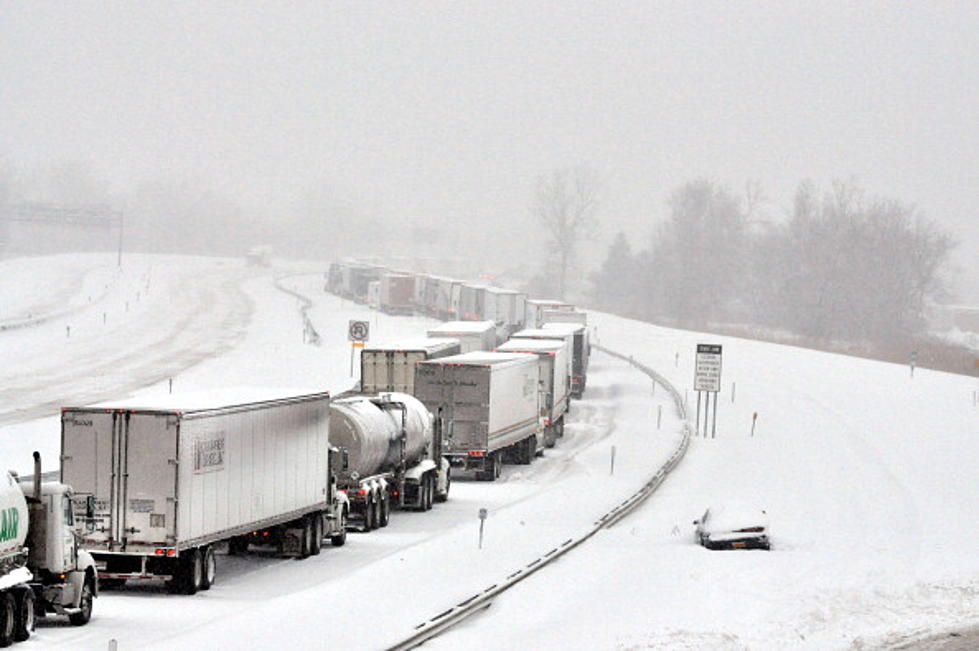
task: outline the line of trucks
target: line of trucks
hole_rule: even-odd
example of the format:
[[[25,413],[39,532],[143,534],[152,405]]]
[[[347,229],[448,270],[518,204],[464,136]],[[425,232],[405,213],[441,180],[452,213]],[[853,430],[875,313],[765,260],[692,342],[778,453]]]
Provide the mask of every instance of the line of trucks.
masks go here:
[[[368,531],[388,525],[392,509],[425,511],[448,499],[453,472],[468,471],[481,481],[499,478],[503,463],[528,464],[561,436],[571,398],[583,392],[589,352],[584,314],[564,303],[559,309],[540,309],[539,327],[515,332],[499,344],[497,322],[490,320],[455,321],[430,329],[425,337],[366,347],[361,354],[361,383],[356,389],[333,396],[326,392],[278,391],[247,389],[152,397],[62,409],[60,482],[42,482],[39,459],[30,482],[8,473],[0,498],[0,646],[29,637],[39,616],[64,614],[77,626],[89,621],[99,590],[118,587],[131,579],[161,579],[172,593],[190,594],[209,589],[218,579],[216,551],[239,555],[253,546],[302,559],[320,554],[324,540],[342,547],[350,530]],[[554,322],[545,322],[548,312],[562,312]]]

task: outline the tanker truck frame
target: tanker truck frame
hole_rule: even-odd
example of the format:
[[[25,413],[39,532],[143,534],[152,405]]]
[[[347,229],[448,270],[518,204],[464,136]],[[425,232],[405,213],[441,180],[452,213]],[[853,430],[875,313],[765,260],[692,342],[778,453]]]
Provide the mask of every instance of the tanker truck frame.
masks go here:
[[[5,473],[0,482],[0,647],[5,647],[13,642],[27,640],[33,632],[36,619],[50,614],[67,615],[71,625],[84,625],[90,620],[98,587],[95,560],[86,552],[78,548],[78,541],[73,530],[72,488],[56,482],[41,482],[40,455],[34,451],[34,473],[32,482],[21,482],[11,473]]]
[[[365,532],[388,525],[391,509],[431,510],[434,502],[447,501],[450,483],[450,465],[443,455],[442,429],[441,418],[434,418],[420,401],[407,394],[392,392],[369,395],[352,395],[335,400],[331,406],[331,428],[335,442],[348,456],[348,466],[338,475],[338,486],[346,495],[350,505],[349,524]]]
[[[336,488],[335,470],[342,466],[342,454],[329,445],[329,393],[290,395],[269,399],[269,392],[254,389],[140,399],[102,406],[62,409],[62,480],[75,486],[79,496],[95,501],[91,515],[75,520],[83,545],[94,557],[103,587],[118,586],[130,579],[163,579],[172,593],[190,594],[210,588],[216,579],[215,547],[226,542],[229,554],[242,553],[251,544],[273,545],[279,553],[305,558],[319,553],[325,536],[337,547],[345,542],[347,500]]]

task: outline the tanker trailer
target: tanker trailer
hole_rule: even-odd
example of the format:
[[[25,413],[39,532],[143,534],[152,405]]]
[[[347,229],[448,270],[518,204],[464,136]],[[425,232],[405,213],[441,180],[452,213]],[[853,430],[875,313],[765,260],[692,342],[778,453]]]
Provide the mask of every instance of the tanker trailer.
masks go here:
[[[331,433],[334,445],[347,452],[347,468],[338,475],[338,487],[346,493],[350,504],[350,522],[355,522],[363,532],[388,525],[391,507],[429,510],[435,501],[446,501],[449,488],[449,465],[442,455],[441,423],[430,414],[421,402],[407,394],[397,392],[354,396],[335,400],[331,405]]]

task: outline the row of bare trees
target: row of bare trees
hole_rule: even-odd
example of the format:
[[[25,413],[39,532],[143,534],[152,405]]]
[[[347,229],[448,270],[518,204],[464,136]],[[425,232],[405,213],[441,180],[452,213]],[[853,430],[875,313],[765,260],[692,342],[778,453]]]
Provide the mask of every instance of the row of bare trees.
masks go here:
[[[700,179],[686,183],[669,196],[669,218],[656,230],[646,249],[635,251],[623,234],[615,239],[601,268],[592,276],[596,306],[610,311],[688,327],[706,327],[717,324],[741,324],[782,329],[817,339],[880,342],[921,332],[925,301],[943,296],[942,272],[954,243],[948,235],[916,213],[913,207],[894,200],[870,197],[853,182],[839,181],[822,194],[811,182],[800,183],[788,219],[778,223],[753,219],[760,193],[750,184],[741,196],[712,181]]]

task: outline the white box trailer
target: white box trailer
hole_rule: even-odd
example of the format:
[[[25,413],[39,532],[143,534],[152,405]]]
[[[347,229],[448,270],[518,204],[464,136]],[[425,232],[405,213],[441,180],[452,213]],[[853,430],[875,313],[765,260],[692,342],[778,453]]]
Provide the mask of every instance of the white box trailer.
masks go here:
[[[537,356],[540,364],[540,382],[544,398],[541,407],[541,414],[544,418],[546,447],[553,447],[557,438],[563,436],[565,414],[568,412],[570,397],[570,376],[571,344],[563,338],[543,339],[523,339],[514,337],[497,348],[497,352],[522,353],[531,353]]]
[[[524,327],[529,328],[539,328],[545,321],[544,317],[545,311],[572,311],[575,309],[574,305],[563,301],[547,299],[527,299],[525,303],[525,314]]]
[[[497,345],[496,325],[491,321],[451,321],[430,329],[427,333],[428,337],[441,338],[451,338],[459,340],[461,347],[461,353],[476,351],[490,351]]]
[[[587,374],[590,358],[590,343],[588,330],[586,326],[579,322],[548,322],[543,325],[542,329],[528,332],[540,332],[545,336],[549,333],[558,333],[572,336],[571,387],[571,394],[573,398],[580,399],[586,386],[587,380]]]
[[[77,496],[94,496],[94,516],[76,525],[83,545],[95,558],[102,581],[121,583],[127,579],[163,578],[172,591],[190,594],[209,587],[216,573],[213,545],[227,541],[232,552],[244,551],[252,541],[278,545],[279,551],[305,557],[319,553],[323,537],[329,535],[336,546],[345,542],[346,497],[336,493],[333,470],[343,465],[329,441],[329,393],[283,395],[268,400],[268,391],[247,390],[141,399],[92,407],[64,408],[62,414],[62,482],[74,485]]]
[[[463,283],[460,287],[460,291],[459,308],[458,313],[460,320],[467,321],[495,320],[486,314],[486,294],[487,288],[482,285]]]
[[[361,391],[365,393],[376,393],[390,391],[414,394],[414,383],[415,365],[419,362],[459,354],[462,346],[457,338],[422,338],[381,344],[371,345],[361,351]]]
[[[576,309],[564,310],[556,310],[546,309],[543,313],[543,324],[554,323],[572,323],[587,326],[587,313]]]
[[[433,277],[436,281],[435,287],[434,304],[433,314],[438,318],[445,319],[450,319],[455,318],[458,312],[458,304],[460,288],[462,281],[444,277]]]
[[[472,352],[418,363],[415,382],[416,396],[433,413],[440,413],[444,423],[443,440],[443,453],[453,467],[477,472],[477,478],[491,481],[498,477],[504,460],[528,464],[543,447],[543,435],[539,420],[538,361],[534,355],[485,352]]]

